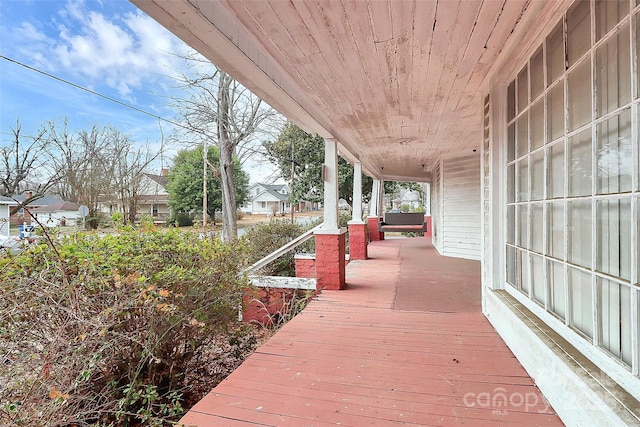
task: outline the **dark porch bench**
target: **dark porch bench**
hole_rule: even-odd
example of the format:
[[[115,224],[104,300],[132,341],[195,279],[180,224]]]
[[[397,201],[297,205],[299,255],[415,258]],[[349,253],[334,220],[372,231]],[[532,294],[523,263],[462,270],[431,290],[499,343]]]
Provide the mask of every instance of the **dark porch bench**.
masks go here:
[[[378,222],[378,232],[426,232],[426,225],[424,215],[423,213],[386,213],[384,216],[384,220]]]

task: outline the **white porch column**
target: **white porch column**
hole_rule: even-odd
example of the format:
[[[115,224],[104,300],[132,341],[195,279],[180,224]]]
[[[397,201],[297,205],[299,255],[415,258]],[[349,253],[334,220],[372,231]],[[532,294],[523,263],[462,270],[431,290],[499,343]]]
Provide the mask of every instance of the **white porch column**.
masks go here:
[[[352,260],[364,260],[368,258],[367,243],[367,225],[362,219],[362,166],[360,162],[354,162],[354,169],[353,192],[353,205],[352,218],[348,223],[350,258]]]
[[[362,166],[360,162],[355,162],[354,165],[353,193],[353,201],[352,218],[351,222],[358,223],[363,223],[362,218]]]
[[[378,208],[379,202],[378,203],[379,196],[380,180],[374,178],[373,182],[371,199],[369,205],[369,217],[376,217],[380,214]]]
[[[369,215],[367,220],[368,226],[368,235],[371,242],[385,239],[384,238],[384,234],[378,230],[378,222],[381,215],[381,188],[383,188],[383,180],[374,179],[373,182],[371,199],[369,203]]]
[[[337,152],[337,141],[333,139],[325,139],[325,163],[323,167],[324,189],[324,225],[315,232],[316,252],[316,283],[317,289],[345,289],[346,285],[345,275],[346,229],[340,229],[338,225],[338,190],[337,167],[338,163]]]
[[[377,203],[378,201],[377,211],[379,216],[383,216],[384,212],[384,180],[383,178],[380,182],[378,189],[378,194]]]
[[[325,159],[323,168],[324,174],[324,224],[322,228],[326,230],[338,230],[338,186],[337,167],[338,163],[337,148],[337,141],[334,139],[325,139]]]

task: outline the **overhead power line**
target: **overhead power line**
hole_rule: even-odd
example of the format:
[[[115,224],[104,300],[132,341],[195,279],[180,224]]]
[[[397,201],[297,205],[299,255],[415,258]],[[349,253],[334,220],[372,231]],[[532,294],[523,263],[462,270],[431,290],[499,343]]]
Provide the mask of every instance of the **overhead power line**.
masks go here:
[[[189,132],[197,133],[202,135],[208,137],[207,133],[199,129],[187,126],[178,122],[165,118],[114,98],[100,93],[44,71],[16,60],[0,54],[0,58],[25,68],[29,70],[43,75],[75,88],[86,92],[125,107],[136,111],[164,122],[169,123],[175,126],[186,130]],[[244,147],[245,150],[255,153],[262,154],[261,152],[255,149]]]
[[[102,98],[128,108],[162,121],[166,122],[185,129],[189,129],[185,126],[172,120],[164,118],[160,116],[119,100],[100,93],[51,74],[39,69],[3,55],[0,55],[0,58],[10,62],[58,81],[91,94]]]

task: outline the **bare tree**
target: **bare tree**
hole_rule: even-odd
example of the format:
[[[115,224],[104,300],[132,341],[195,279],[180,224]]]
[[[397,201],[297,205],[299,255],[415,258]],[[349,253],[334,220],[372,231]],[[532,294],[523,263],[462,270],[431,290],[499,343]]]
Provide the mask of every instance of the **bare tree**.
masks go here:
[[[184,58],[190,66],[192,76],[183,75],[180,81],[180,87],[184,90],[185,98],[172,98],[172,104],[178,109],[186,128],[188,135],[184,135],[192,142],[217,145],[220,153],[220,162],[218,170],[213,171],[221,177],[223,204],[222,212],[223,240],[237,239],[237,219],[235,193],[233,181],[233,156],[237,158],[241,165],[257,153],[262,153],[260,137],[270,133],[276,127],[278,131],[283,120],[278,113],[227,74],[199,56],[190,56]]]
[[[89,130],[82,130],[75,133],[70,132],[68,128],[68,122],[66,119],[61,127],[52,122],[48,122],[48,137],[51,143],[50,160],[57,170],[61,172],[63,177],[58,186],[57,191],[62,198],[88,206],[90,216],[95,217],[98,211],[99,195],[110,193],[110,185],[113,174],[113,165],[105,154],[109,151],[108,130],[95,125]]]
[[[41,129],[33,136],[23,136],[21,124],[18,119],[15,128],[11,128],[13,139],[6,145],[0,146],[0,195],[11,197],[28,190],[32,193],[30,197],[12,209],[11,215],[29,203],[43,197],[49,189],[56,185],[62,175],[56,170],[48,167],[47,160],[50,147],[50,142],[47,137],[46,129]]]
[[[59,195],[65,199],[89,206],[89,216],[96,218],[101,199],[118,201],[125,220],[134,222],[140,198],[144,172],[161,153],[151,153],[149,146],[137,146],[131,141],[129,136],[110,126],[104,127],[93,126],[90,130],[69,131],[67,119],[63,125],[59,126],[52,122],[48,123],[47,137],[50,142],[49,160],[60,173],[61,177],[56,189]]]
[[[144,175],[151,163],[157,159],[162,152],[152,153],[149,146],[134,146],[127,135],[122,134],[116,130],[110,133],[112,152],[113,176],[111,189],[116,195],[122,207],[122,212],[125,220],[133,223],[135,221],[141,196],[145,190],[144,185]]]

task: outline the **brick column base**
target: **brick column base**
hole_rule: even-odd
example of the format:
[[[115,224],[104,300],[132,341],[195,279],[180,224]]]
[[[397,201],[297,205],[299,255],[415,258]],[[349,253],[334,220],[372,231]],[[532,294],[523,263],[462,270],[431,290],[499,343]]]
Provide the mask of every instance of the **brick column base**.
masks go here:
[[[365,260],[368,258],[367,243],[367,224],[363,222],[357,222],[353,223],[349,223],[348,226],[349,238],[350,260]]]
[[[346,230],[341,230],[331,234],[325,234],[321,232],[316,232],[315,236],[316,250],[316,269],[317,289],[337,290],[346,288],[345,271],[345,256]]]
[[[432,235],[432,229],[431,216],[429,216],[425,215],[424,219],[425,219],[426,226],[426,230],[424,234],[424,237],[431,237]]]
[[[303,254],[297,254],[294,256],[295,262],[295,267],[296,277],[305,278],[316,278],[315,255]]]
[[[368,217],[367,219],[368,227],[369,241],[374,242],[372,241],[384,240],[384,233],[378,231],[378,217]]]

